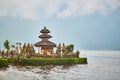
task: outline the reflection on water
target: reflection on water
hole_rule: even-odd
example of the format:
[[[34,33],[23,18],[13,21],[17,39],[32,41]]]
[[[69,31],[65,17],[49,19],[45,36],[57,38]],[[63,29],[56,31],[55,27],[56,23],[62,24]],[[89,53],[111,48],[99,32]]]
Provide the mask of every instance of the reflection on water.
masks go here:
[[[47,69],[40,67],[19,67],[11,66],[6,70],[5,71],[3,70],[0,71],[0,80],[119,80],[120,78],[120,52],[98,52],[92,51],[94,52],[89,51],[91,52],[84,52],[83,53],[85,53],[87,58],[88,58],[88,64],[86,65],[78,65],[67,67],[59,66],[48,68]],[[81,51],[81,56],[82,54],[82,52]]]

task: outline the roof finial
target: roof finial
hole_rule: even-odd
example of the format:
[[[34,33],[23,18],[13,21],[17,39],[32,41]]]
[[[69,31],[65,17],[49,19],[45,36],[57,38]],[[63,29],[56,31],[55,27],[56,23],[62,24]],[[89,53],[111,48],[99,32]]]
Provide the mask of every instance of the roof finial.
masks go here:
[[[44,26],[44,29],[46,29],[46,26]]]

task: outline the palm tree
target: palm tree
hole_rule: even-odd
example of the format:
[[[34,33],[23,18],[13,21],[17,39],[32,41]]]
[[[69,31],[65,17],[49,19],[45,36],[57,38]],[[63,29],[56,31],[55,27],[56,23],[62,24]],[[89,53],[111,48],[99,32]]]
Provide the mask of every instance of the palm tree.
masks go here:
[[[15,45],[11,45],[11,46],[14,50],[15,46]]]
[[[15,45],[11,45],[12,48],[11,53],[11,54],[13,58],[15,47]]]
[[[19,43],[17,41],[16,43],[17,47]]]
[[[19,42],[19,44],[18,42],[19,46],[20,48],[22,44]]]
[[[19,42],[18,45],[19,43],[19,50],[21,54],[21,47],[22,43]]]
[[[18,44],[20,43],[16,42],[16,50],[18,54]]]

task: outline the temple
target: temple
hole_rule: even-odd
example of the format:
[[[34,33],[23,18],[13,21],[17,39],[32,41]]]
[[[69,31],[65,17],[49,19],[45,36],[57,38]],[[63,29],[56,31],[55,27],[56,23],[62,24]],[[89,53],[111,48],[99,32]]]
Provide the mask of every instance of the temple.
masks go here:
[[[42,40],[34,44],[35,47],[38,47],[38,53],[42,54],[46,53],[48,55],[53,53],[54,49],[55,46],[56,48],[56,44],[48,40],[53,37],[52,36],[47,34],[51,32],[45,27],[39,32],[43,34],[38,37],[42,39]]]
[[[49,36],[50,31],[45,27],[40,31],[41,35],[38,37],[42,40],[38,42],[33,45],[31,44],[30,46],[29,42],[27,45],[25,42],[23,46],[21,46],[16,43],[18,45],[14,46],[13,44],[13,49],[11,49],[11,50],[8,55],[8,52],[2,51],[0,49],[0,54],[2,58],[11,58],[9,57],[16,58],[16,57],[23,58],[30,58],[34,57],[45,58],[79,58],[80,52],[78,51],[77,50],[74,54],[73,50],[74,52],[74,45],[72,44],[65,46],[64,42],[63,44],[60,43],[57,47],[56,46],[56,44],[48,40],[53,37],[50,35]],[[34,45],[35,46],[36,47],[38,48],[38,52],[36,54],[35,48],[34,50]],[[56,48],[56,51],[54,50],[55,46]]]

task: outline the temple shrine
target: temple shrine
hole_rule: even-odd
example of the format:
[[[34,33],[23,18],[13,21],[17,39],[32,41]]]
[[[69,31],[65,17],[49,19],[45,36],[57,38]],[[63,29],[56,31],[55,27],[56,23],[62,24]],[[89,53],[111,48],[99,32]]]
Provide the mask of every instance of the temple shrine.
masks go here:
[[[5,52],[0,50],[1,57],[3,58],[6,57],[4,58],[8,57],[17,58],[15,57],[28,58],[37,57],[42,58],[40,57],[45,58],[79,58],[80,53],[79,50],[74,53],[73,51],[74,45],[69,45],[65,46],[64,42],[63,44],[60,43],[57,47],[55,46],[57,45],[49,40],[49,39],[53,37],[50,35],[49,36],[50,31],[45,27],[40,31],[41,35],[39,37],[41,40],[33,45],[31,44],[30,46],[29,42],[27,45],[25,42],[23,46],[20,46],[16,45],[9,53],[11,54],[9,54]],[[38,52],[36,54],[35,48],[34,50],[34,45],[36,47],[38,48]],[[56,47],[56,52],[54,49],[54,48]]]
[[[54,47],[56,47],[56,44],[48,40],[53,37],[52,36],[47,34],[51,32],[45,27],[39,32],[42,33],[42,34],[38,37],[42,39],[42,40],[34,44],[35,47],[38,47],[38,53],[43,54],[49,55],[53,53],[54,53]]]

